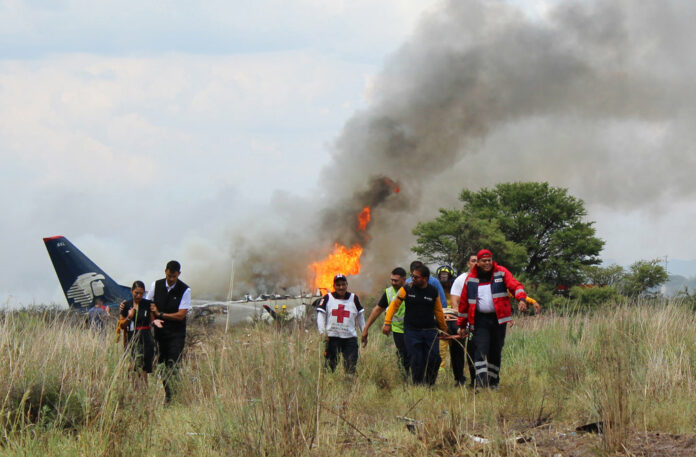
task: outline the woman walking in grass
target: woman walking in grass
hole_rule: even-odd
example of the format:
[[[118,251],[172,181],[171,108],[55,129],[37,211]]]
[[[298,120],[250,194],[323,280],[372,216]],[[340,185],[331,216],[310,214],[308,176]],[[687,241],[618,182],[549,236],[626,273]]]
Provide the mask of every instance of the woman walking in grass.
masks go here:
[[[145,287],[143,281],[135,281],[131,288],[132,299],[124,302],[121,313],[125,316],[125,321],[121,326],[132,335],[128,345],[134,362],[134,367],[135,371],[141,373],[136,378],[136,385],[139,381],[146,382],[147,378],[147,374],[152,372],[154,355],[154,342],[151,330],[151,324],[159,325],[160,321],[155,320],[150,308],[152,302],[144,298],[145,292]]]

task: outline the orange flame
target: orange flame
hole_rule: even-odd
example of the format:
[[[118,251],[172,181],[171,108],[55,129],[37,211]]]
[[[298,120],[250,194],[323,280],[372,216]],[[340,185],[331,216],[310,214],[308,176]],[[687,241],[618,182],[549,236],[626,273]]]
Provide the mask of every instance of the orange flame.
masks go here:
[[[363,209],[358,216],[358,229],[363,232],[366,230],[367,225],[370,221],[371,217],[371,213],[370,208],[369,206]]]
[[[315,276],[314,287],[328,291],[332,289],[334,276],[340,273],[346,275],[357,275],[360,271],[360,258],[363,251],[363,247],[357,244],[348,249],[345,246],[335,243],[333,252],[324,260],[320,262],[314,262],[309,266],[314,272]]]

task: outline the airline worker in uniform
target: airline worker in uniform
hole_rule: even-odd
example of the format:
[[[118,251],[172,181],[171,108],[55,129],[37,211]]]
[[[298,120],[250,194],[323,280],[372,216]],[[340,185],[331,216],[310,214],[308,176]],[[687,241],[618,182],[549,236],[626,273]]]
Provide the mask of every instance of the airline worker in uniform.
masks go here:
[[[135,363],[135,370],[141,372],[142,376],[140,379],[144,382],[147,378],[147,374],[152,373],[154,356],[154,342],[151,330],[151,323],[155,320],[151,312],[151,301],[144,298],[145,292],[145,284],[141,281],[135,281],[131,287],[132,299],[125,302],[123,311],[126,318],[124,324],[132,336],[129,344],[131,351],[131,355]]]
[[[390,278],[390,286],[386,288],[379,301],[372,311],[362,332],[361,340],[364,348],[367,344],[368,340],[368,331],[370,327],[381,313],[385,311],[396,296],[399,289],[405,285],[407,273],[402,267],[397,267],[392,270]],[[401,367],[405,376],[409,375],[410,364],[408,354],[404,340],[403,317],[406,308],[402,305],[395,314],[392,320],[391,328],[395,345],[397,349],[397,353]]]
[[[353,293],[349,293],[347,279],[343,274],[338,274],[333,278],[334,292],[325,295],[317,307],[317,324],[319,332],[323,337],[326,344],[325,349],[326,367],[332,371],[336,368],[338,360],[338,353],[342,354],[346,373],[351,374],[355,373],[358,357],[358,345],[356,327],[357,325],[362,333],[365,326],[364,311],[357,296]]]
[[[437,378],[440,362],[438,331],[447,332],[447,328],[444,318],[440,296],[436,288],[428,283],[430,276],[430,269],[422,264],[414,268],[411,277],[412,283],[401,288],[389,306],[382,331],[386,335],[390,334],[393,317],[403,302],[405,304],[404,323],[404,337],[410,359],[411,375],[414,384],[434,384]]]
[[[504,267],[494,262],[491,251],[483,248],[477,255],[477,264],[466,277],[465,292],[460,298],[458,323],[462,337],[467,336],[469,331],[473,331],[473,339],[475,346],[474,363],[476,371],[476,387],[498,388],[500,377],[501,356],[505,338],[507,323],[512,321],[512,312],[509,291],[517,302],[518,310],[523,313],[527,310],[526,293],[521,283]]]
[[[162,321],[162,328],[155,328],[155,339],[159,352],[158,363],[164,363],[166,372],[162,379],[165,391],[165,400],[168,404],[172,400],[174,379],[177,374],[179,362],[185,345],[186,333],[186,317],[191,304],[191,290],[184,282],[179,280],[181,266],[179,262],[172,260],[165,266],[165,278],[153,282],[145,297],[152,301],[151,310],[155,318]]]

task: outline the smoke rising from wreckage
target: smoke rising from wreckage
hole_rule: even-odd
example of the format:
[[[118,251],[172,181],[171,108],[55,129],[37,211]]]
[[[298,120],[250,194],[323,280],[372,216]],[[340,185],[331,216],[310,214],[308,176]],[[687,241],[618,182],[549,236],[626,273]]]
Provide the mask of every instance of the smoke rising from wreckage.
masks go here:
[[[696,18],[696,5],[681,2],[569,1],[554,3],[543,20],[530,19],[509,3],[468,1],[445,1],[441,9],[426,16],[410,40],[391,57],[375,83],[372,103],[349,120],[331,148],[332,159],[319,174],[319,193],[312,199],[294,204],[312,206],[295,212],[315,216],[296,221],[288,210],[284,226],[263,233],[261,243],[252,234],[242,235],[233,257],[240,263],[251,266],[239,281],[262,291],[276,284],[285,287],[308,282],[306,266],[328,257],[335,243],[348,247],[362,245],[360,276],[351,279],[351,288],[376,289],[383,274],[395,265],[407,263],[414,224],[455,199],[460,187],[475,188],[506,181],[546,181],[568,187],[590,205],[626,210],[665,202],[688,201],[696,191],[691,178],[696,155],[689,153],[694,142],[692,126],[696,116],[693,97],[683,96],[695,90],[696,59],[687,44],[696,36],[690,21]],[[364,233],[356,230],[355,217],[364,207],[370,207],[372,220]],[[386,183],[385,177],[401,186],[398,196]],[[629,170],[617,179],[617,170]]]

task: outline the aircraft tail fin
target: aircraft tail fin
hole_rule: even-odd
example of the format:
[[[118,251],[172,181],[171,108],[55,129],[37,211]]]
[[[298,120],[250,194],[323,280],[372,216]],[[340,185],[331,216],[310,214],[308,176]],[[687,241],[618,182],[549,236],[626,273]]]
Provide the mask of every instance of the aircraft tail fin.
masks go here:
[[[66,238],[62,236],[54,236],[43,239],[69,306],[78,309],[87,309],[93,305],[95,298],[103,298],[107,306],[116,304],[131,297],[130,288],[118,284],[108,275],[77,248]]]

